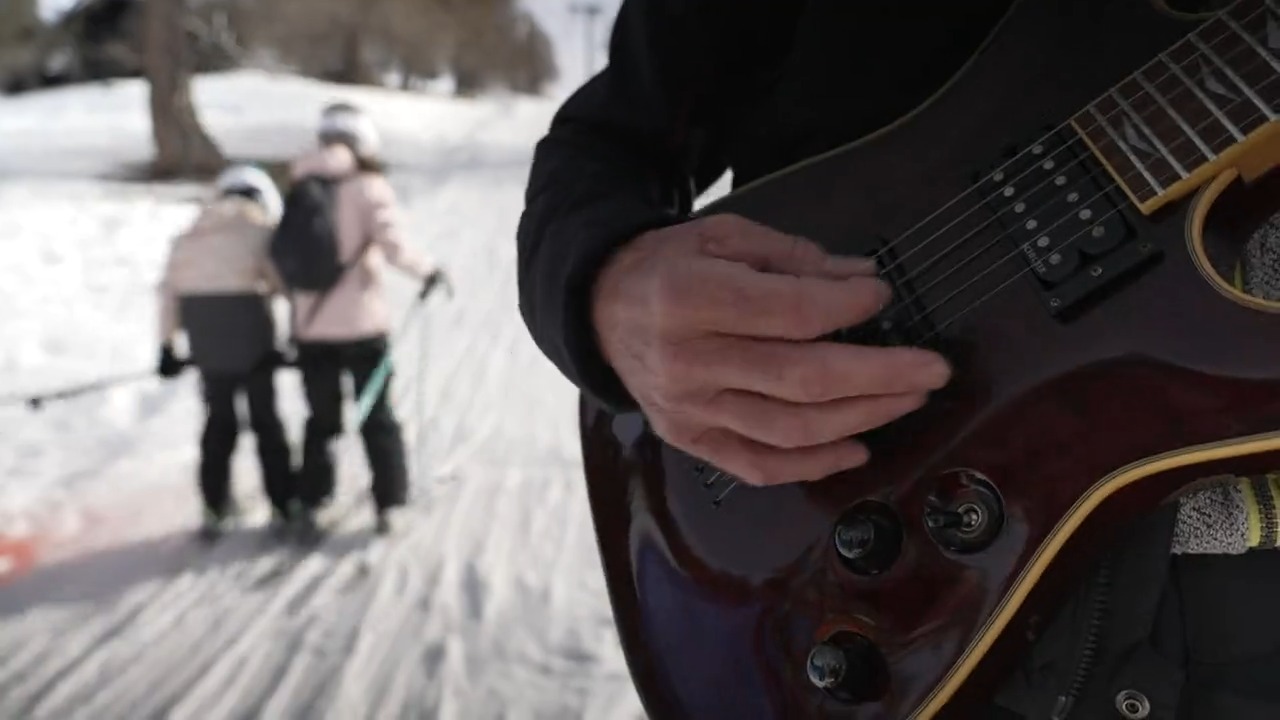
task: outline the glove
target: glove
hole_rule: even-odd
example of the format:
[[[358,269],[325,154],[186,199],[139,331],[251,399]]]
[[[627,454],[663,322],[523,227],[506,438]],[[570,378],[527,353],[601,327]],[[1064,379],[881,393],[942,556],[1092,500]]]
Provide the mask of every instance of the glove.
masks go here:
[[[421,290],[419,293],[419,299],[425,299],[432,291],[437,286],[443,284],[451,297],[452,295],[452,287],[447,275],[442,269],[434,269],[425,279]]]
[[[187,363],[176,357],[170,344],[164,344],[161,349],[157,372],[163,378],[169,379],[177,377],[184,370]]]
[[[262,364],[266,367],[273,370],[288,367],[292,367],[296,365],[296,358],[278,348],[274,348],[267,352]]]

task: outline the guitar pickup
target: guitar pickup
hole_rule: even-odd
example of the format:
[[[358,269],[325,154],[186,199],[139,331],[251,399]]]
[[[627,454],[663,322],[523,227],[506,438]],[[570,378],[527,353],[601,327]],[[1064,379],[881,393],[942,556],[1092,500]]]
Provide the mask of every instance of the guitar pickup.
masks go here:
[[[996,216],[996,230],[1001,233],[1010,252],[1019,254],[1042,301],[1052,316],[1061,317],[1075,310],[1096,293],[1160,256],[1159,250],[1147,242],[1141,242],[1125,214],[1126,200],[1114,196],[1105,180],[1108,176],[1070,129],[1061,129],[1037,139],[1034,144],[1014,148],[1012,159],[992,166],[977,185],[986,207]]]

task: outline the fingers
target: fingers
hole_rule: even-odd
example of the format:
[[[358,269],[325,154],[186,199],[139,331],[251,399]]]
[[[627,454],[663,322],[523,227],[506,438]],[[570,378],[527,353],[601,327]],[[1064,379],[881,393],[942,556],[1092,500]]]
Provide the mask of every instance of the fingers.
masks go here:
[[[869,460],[869,452],[863,444],[855,440],[843,440],[816,446],[792,449],[780,449],[766,446],[736,434],[721,429],[705,433],[698,444],[696,454],[727,473],[750,485],[760,486],[820,480],[838,472],[861,466]]]
[[[706,266],[694,267],[698,280],[681,290],[687,300],[681,304],[689,314],[687,321],[698,328],[717,333],[749,337],[798,340],[810,340],[844,328],[860,324],[875,316],[891,299],[890,287],[878,278],[860,275],[840,280],[758,272],[743,264],[708,258],[699,262]]]
[[[743,263],[760,272],[833,279],[845,279],[856,276],[871,276],[877,273],[876,261],[870,258],[837,256],[830,254],[817,244],[804,238],[780,232],[761,224],[733,215],[709,216],[699,230],[703,241],[702,249],[707,255],[729,261]]]
[[[928,396],[923,393],[847,398],[818,404],[803,404],[789,403],[750,393],[727,391],[717,396],[705,408],[708,424],[729,429],[748,439],[775,449],[797,449],[826,445],[884,425],[922,407]]]
[[[854,397],[929,393],[946,385],[952,375],[949,363],[939,354],[919,348],[862,346],[825,342],[789,343],[720,338],[697,348],[696,374],[720,387],[740,390],[792,403],[823,403]]]

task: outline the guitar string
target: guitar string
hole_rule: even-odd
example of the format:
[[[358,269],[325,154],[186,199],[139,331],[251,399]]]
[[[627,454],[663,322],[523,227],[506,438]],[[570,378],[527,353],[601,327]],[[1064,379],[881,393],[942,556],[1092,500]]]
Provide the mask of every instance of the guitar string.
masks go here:
[[[972,279],[969,283],[954,291],[949,295],[920,313],[926,318],[914,318],[912,323],[927,320],[928,316],[939,308],[957,294],[967,288],[975,280],[1015,256],[1019,255],[1021,250],[1025,250],[1032,242],[1036,242],[1047,237],[1046,233],[1067,220],[1072,215],[1089,209],[1088,205],[1117,187],[1118,183],[1112,182],[1090,198],[1075,207],[1082,209],[1072,211],[1059,218],[1051,225],[1041,230],[1034,228],[1025,228],[1039,231],[1035,233],[1038,237],[1025,243],[1010,255],[1002,258],[978,276]],[[992,239],[985,245],[955,265],[947,272],[935,279],[930,283],[916,292],[914,298],[917,299],[926,291],[937,285],[941,281],[953,275],[966,265],[973,261],[988,250],[997,245],[1015,231],[1011,229]],[[1256,110],[1243,122],[1246,124],[1259,117],[1260,113]],[[1258,86],[1258,90],[1265,87],[1268,83],[1280,76],[1272,76]],[[1113,213],[1108,213],[1092,223],[1095,227]],[[1230,138],[1230,132],[1215,139],[1214,143]],[[1193,129],[1200,130],[1212,122],[1208,120]],[[1225,106],[1228,110],[1243,100],[1237,100]],[[1169,145],[1169,149],[1176,148],[1184,139]],[[1127,179],[1131,173],[1121,179]],[[1079,181],[1071,188],[1079,185]],[[1087,220],[1090,218],[1081,218]]]
[[[1083,139],[1079,134],[1074,134],[1072,138],[1043,159],[1039,159],[1019,175],[1009,180],[1000,191],[983,199],[983,203],[998,200],[1007,188],[1016,187],[1016,181],[1039,169],[1056,171],[1026,191],[1025,196],[1030,196],[1050,183],[1054,182],[1068,170],[1094,157],[1092,153],[1086,152],[1066,165],[1046,168],[1045,164],[1064,151],[1078,148]],[[946,257],[951,250],[996,219],[1007,210],[1015,209],[1022,200],[1015,198],[1012,202],[999,210],[987,221],[975,228],[907,274],[900,282],[908,281],[917,277],[936,262]],[[964,213],[918,246],[922,248],[964,218],[981,208],[980,203]],[[1170,151],[1191,140],[1184,134],[1169,144],[1166,149]],[[1187,86],[1182,85],[1165,96],[1166,100],[1174,99],[1183,92],[1191,92]],[[1265,60],[1259,59],[1241,69],[1241,72],[1247,72],[1260,66]],[[1136,168],[1121,177],[1121,181],[1128,181],[1141,171]],[[1191,130],[1197,131],[1217,121],[1211,117]],[[1111,113],[1103,116],[1104,121],[1124,113],[1123,108],[1118,108]],[[1235,53],[1251,50],[1247,47],[1243,47],[1224,55],[1223,60],[1231,58]],[[1130,103],[1149,93],[1145,89],[1129,98]],[[1170,76],[1171,72],[1152,82],[1152,86]],[[885,269],[882,274],[902,263],[898,262]]]
[[[983,183],[991,180],[1028,152],[1029,148],[1012,157],[986,177],[955,197],[884,247],[880,252],[884,252],[894,248],[904,240],[957,202],[971,193]],[[1193,31],[1133,73],[1126,80],[1144,72],[1152,65],[1163,60],[1164,56],[1175,51],[1179,46],[1189,41],[1211,23],[1224,13],[1219,14],[1203,23]],[[1040,140],[1051,137],[1068,126],[1075,116],[1073,116],[1045,134]],[[1257,9],[1244,18],[1238,19],[1236,23],[1242,25],[1250,22],[1261,12],[1266,10],[1265,6]],[[1085,105],[1086,109],[1095,104],[1125,81],[1121,81]],[[1224,38],[1236,34],[1229,28],[1225,33],[1206,44],[1211,46]],[[1204,53],[1196,48],[1186,61],[1202,58]],[[898,260],[900,262],[922,247],[923,243]],[[1157,83],[1172,74],[1171,69],[1159,78]],[[880,257],[878,252],[875,257]]]
[[[933,329],[933,331],[923,338],[922,342],[927,342],[959,319],[971,310],[989,300],[999,292],[1017,279],[1030,272],[1032,272],[1032,268],[1027,268],[1012,277],[1001,283],[983,296],[967,305],[957,313],[946,320],[946,322]],[[1086,231],[1077,232],[1053,251],[1059,252],[1071,243],[1075,242],[1076,238],[1080,237]],[[1098,223],[1119,212],[1123,205],[1121,205],[1098,218]],[[1254,111],[1253,117],[1258,117],[1258,115],[1264,115],[1259,111]],[[1005,260],[999,261],[1003,265]],[[972,280],[967,284],[973,284]]]
[[[967,195],[971,193],[983,183],[992,180],[1006,168],[1026,154],[1038,144],[1042,144],[1044,139],[1048,139],[1071,123],[1069,119],[1044,135],[1039,143],[1033,143],[1028,149],[1021,152],[1011,158],[985,178],[980,180],[964,192],[957,196],[886,246],[874,257],[878,258],[880,254],[898,245],[912,233],[925,225],[932,219]],[[925,342],[940,333],[962,316],[998,293],[1014,281],[1032,271],[1032,268],[1028,267],[1007,280],[974,302],[962,309],[939,326],[924,339]],[[727,488],[714,500],[713,504],[718,506],[723,500],[738,484],[737,479],[720,469],[715,469],[714,474],[703,482],[703,486],[708,488],[715,484],[720,478],[729,477],[733,480]],[[1007,183],[1011,184],[1028,174],[1059,153],[1072,147],[1083,139],[1077,133],[1072,139],[1049,155],[1044,158],[1040,158],[1028,169]],[[981,206],[980,204],[971,209],[902,257],[893,265],[881,271],[882,274],[900,264],[905,258],[929,243],[943,232],[961,219]],[[1210,23],[1219,16],[1215,16],[1201,25],[1195,30],[1169,48],[1163,53],[1171,53],[1180,45],[1188,41]],[[1265,12],[1267,7],[1263,6],[1254,11],[1244,18],[1235,21],[1242,26],[1254,18],[1261,12]],[[1054,249],[1052,253],[1059,253],[1086,231],[1082,230]],[[1211,47],[1216,43],[1227,37],[1238,34],[1229,29],[1221,35],[1210,41],[1200,40]],[[1190,92],[1189,88],[1184,84],[1166,95],[1166,99],[1171,99],[1185,91]],[[1083,204],[1085,206],[1093,200],[1118,186],[1117,182],[1112,182],[1099,193]],[[1158,57],[1132,73],[1129,78],[1137,76],[1162,58]],[[1023,244],[1020,249],[998,261],[995,265],[1001,265],[1009,259],[1018,255],[1021,249],[1029,245],[1033,240]],[[1089,155],[1085,155],[1068,165],[1059,169],[1056,175],[1061,175],[1064,171],[1085,160]],[[1180,64],[1184,64],[1203,57],[1203,51],[1196,50]],[[1118,207],[1098,218],[1094,223],[1095,227],[1104,220],[1118,212],[1122,209]],[[1242,46],[1222,56],[1223,61],[1230,59],[1237,53],[1249,49]],[[1174,71],[1170,70],[1148,84],[1153,86],[1172,75]],[[1190,139],[1186,137],[1181,137],[1166,148],[1170,150]],[[1195,127],[1193,131],[1202,130],[1206,125],[1213,124],[1214,118],[1210,118]],[[993,267],[989,269],[963,286],[952,295],[970,286]],[[1240,72],[1246,72],[1255,68],[1266,59],[1262,59],[1240,70]],[[1039,189],[1052,180],[1045,180],[1028,191],[1028,195]],[[1136,100],[1149,92],[1144,89],[1133,95],[1129,100]],[[1105,92],[1088,105],[1094,104],[1114,90],[1117,85]],[[1124,108],[1118,108],[1115,112],[1102,117],[1108,119],[1122,112]],[[1250,122],[1261,113],[1255,111],[1242,124]],[[1238,99],[1223,108],[1223,110],[1230,109],[1244,99]],[[1127,180],[1139,171],[1135,170],[1121,177],[1121,180]],[[947,249],[943,253],[928,261],[926,265],[934,262],[951,249]],[[1277,76],[1272,76],[1262,83],[1257,89],[1274,80]],[[981,250],[965,260],[960,266],[966,264],[982,251]],[[925,311],[926,315],[941,308],[941,302],[934,309]],[[1070,214],[1056,221],[1055,226],[1066,220]],[[999,195],[993,195],[979,202],[987,202]],[[1230,138],[1232,133],[1228,132],[1219,140]],[[999,212],[1016,206],[1016,201]],[[940,278],[931,283],[931,287],[943,278]],[[919,268],[915,274],[919,275]],[[1095,121],[1094,125],[1099,124]]]
[[[1008,261],[1015,258],[1020,258],[1021,254],[1032,242],[1036,242],[1036,240],[1031,240],[1026,242],[1025,242],[1016,249],[1011,251],[1002,258],[989,265],[987,269],[971,278],[964,284],[948,295],[926,310],[924,310],[922,314],[926,316],[930,315],[938,310],[941,310],[943,305],[946,305],[951,299],[971,286],[981,278],[992,270],[1004,265]],[[951,319],[946,321],[948,325],[958,319],[960,314],[963,314],[972,309],[979,304],[995,293],[1001,290],[1013,281],[1032,271],[1034,269],[1029,266],[1023,270],[995,288],[996,289],[981,297],[968,306],[967,306]],[[1114,209],[1103,215],[1092,223],[1094,227],[1113,215],[1117,213],[1126,206],[1123,203]],[[1068,241],[1051,252],[1059,252],[1072,242],[1083,233],[1092,228],[1086,228],[1070,237]],[[1089,201],[1095,200],[1107,192],[1114,189],[1116,187],[1116,183],[1111,183]],[[1266,115],[1262,115],[1261,111],[1254,110],[1245,122],[1251,122],[1255,118],[1260,117],[1261,114],[1264,119]],[[1002,234],[990,243],[988,243],[987,247],[994,245],[1002,240],[1011,233],[1002,233]],[[1060,218],[1053,224],[1053,228],[1058,224],[1060,224],[1070,217],[1075,212],[1073,209],[1073,213],[1069,213]],[[933,328],[935,330],[927,335],[922,342],[926,341],[935,336],[939,332],[941,332],[941,328]],[[1276,76],[1269,78],[1258,87],[1259,88],[1265,87],[1269,83],[1275,79],[1280,78],[1280,76]],[[917,323],[913,322],[908,324],[908,328],[916,327]],[[1230,133],[1226,133],[1226,135],[1218,138],[1220,140],[1230,137]],[[1228,108],[1235,105],[1235,102],[1231,102]],[[1085,205],[1089,204],[1085,201]],[[974,258],[970,255],[970,259]],[[986,250],[986,247],[982,250]],[[979,251],[979,253],[983,251]]]
[[[895,248],[917,231],[950,207],[972,193],[984,184],[992,181],[1012,164],[1025,156],[1037,145],[1043,145],[1045,141],[1067,127],[1082,110],[1043,135],[1026,149],[1018,153],[985,177],[981,179],[882,248],[872,257],[878,260],[882,254]],[[1129,75],[1126,80],[1113,86],[1085,105],[1086,109],[1104,98],[1127,80],[1141,74],[1154,64],[1162,61],[1161,56],[1173,52],[1214,21],[1216,17],[1207,21],[1152,60]],[[948,225],[913,248],[881,271],[882,275],[897,267],[909,257],[925,247],[955,222]],[[1207,42],[1202,38],[1198,38],[1212,49],[1213,45],[1236,33],[1229,28],[1223,34]],[[1251,21],[1266,9],[1265,4],[1237,22],[1242,25]],[[1205,53],[1197,48],[1182,64],[1203,58]],[[989,196],[971,207],[960,219],[981,207],[995,196]],[[1156,79],[1153,85],[1162,81],[1174,74],[1172,68]],[[1080,140],[1078,133],[1071,142],[1053,153],[1061,152]],[[1224,60],[1238,52],[1249,49],[1247,45],[1230,52]],[[1032,167],[1018,176],[1015,180],[1034,170],[1039,164],[1034,162]],[[1135,94],[1132,99],[1136,99],[1148,93],[1145,89]],[[1113,117],[1123,109],[1118,109],[1105,118]],[[1176,94],[1186,89],[1180,85],[1178,90],[1170,95]]]
[[[923,249],[942,236],[955,225],[987,204],[999,200],[1004,188],[1013,187],[1026,176],[1044,168],[1044,164],[1052,161],[1062,153],[1079,148],[1083,140],[1079,133],[1075,133],[1066,142],[1043,158],[1038,157],[1024,170],[1012,178],[1004,179],[1002,170],[995,171],[987,178],[976,182],[975,187],[989,180],[1004,185],[1000,190],[981,199],[902,256],[878,272],[882,276],[903,265],[910,256]],[[964,236],[950,246],[928,259],[903,279],[908,280],[945,257],[948,251],[968,236]],[[1052,175],[1058,175],[1086,160],[1090,155],[1085,154],[1068,164],[1057,169],[1058,171],[1030,189],[1027,194],[1035,192],[1054,179]],[[1032,143],[1030,147],[1018,155],[1035,154],[1035,150],[1044,146],[1057,129]],[[905,234],[876,254],[875,259],[906,239]],[[1124,113],[1123,108],[1119,108],[1102,117],[1105,121]],[[1166,99],[1172,99],[1184,91],[1183,86],[1168,95]],[[1133,96],[1130,100],[1136,100],[1148,93],[1145,89]],[[1171,71],[1154,82],[1160,82],[1172,75]],[[1016,205],[1016,201],[999,212]],[[984,227],[985,223],[972,232]]]
[[[1028,267],[1008,279],[952,316],[923,338],[921,343],[926,342],[939,334],[970,311],[988,300],[1021,277],[1033,270]],[[717,468],[714,473],[702,482],[704,489],[711,489],[721,478],[729,478],[730,482],[712,501],[712,506],[719,507],[723,501],[739,484],[739,479],[726,472]],[[995,267],[1002,265],[1011,258],[1018,255],[1020,251],[1015,251],[999,261],[951,295],[967,288]],[[1085,230],[1081,230],[1053,249],[1052,253],[1060,253],[1084,234]],[[1092,225],[1097,225],[1121,210],[1122,205],[1106,213],[1097,219]],[[1242,122],[1247,123],[1263,114],[1256,110]],[[1231,133],[1227,132],[1217,138],[1215,142],[1231,138]],[[1116,187],[1116,183],[1112,183],[1094,198]],[[1240,99],[1224,107],[1229,110],[1244,99]],[[1262,83],[1259,88],[1277,78],[1273,77]],[[933,308],[925,313],[934,312],[943,304],[939,303],[938,307]],[[1208,123],[1207,121],[1193,129],[1198,130]],[[1031,241],[1023,244],[1020,249],[1029,245]]]
[[[975,253],[970,255],[962,261],[949,267],[946,272],[935,278],[927,285],[914,293],[900,298],[881,312],[890,314],[908,307],[921,298],[924,292],[935,286],[940,282],[956,274],[966,265],[988,249],[1018,230],[1011,229],[1001,233]],[[962,243],[974,236],[1010,209],[1016,208],[1018,200],[996,213],[988,220],[953,243],[943,253],[949,254]],[[918,314],[912,310],[908,310],[912,316],[909,326],[927,321],[929,313],[937,309],[937,305]],[[1098,193],[1077,207],[1082,207],[1121,185],[1113,180]],[[1198,131],[1216,123],[1215,118],[1209,118],[1192,129]],[[1190,140],[1185,136],[1173,142],[1166,147],[1171,150]],[[1134,177],[1139,171],[1135,169],[1121,176],[1120,180],[1126,182]],[[1259,83],[1257,89],[1261,89],[1280,76],[1274,75]],[[1229,110],[1246,99],[1240,98],[1224,106],[1223,110]],[[1259,113],[1255,110],[1248,118],[1240,123],[1246,125],[1258,117]],[[1241,70],[1244,72],[1256,68],[1264,61],[1258,61]],[[923,273],[915,272],[906,276],[901,282],[915,278]],[[1033,192],[1053,180],[1046,180],[1028,192]],[[1214,141],[1216,143],[1231,137],[1229,132]],[[1074,188],[1084,181],[1090,178],[1086,176],[1069,187]],[[1062,217],[1051,227],[1055,227],[1067,218],[1070,214]],[[1049,202],[1065,196],[1056,194]],[[1077,163],[1090,156],[1085,154]],[[1031,242],[1020,246],[1025,249]],[[947,296],[940,304],[952,296]],[[1007,257],[997,262],[1004,262]],[[1041,234],[1051,228],[1046,228]],[[1062,175],[1060,170],[1057,175]]]
[[[898,281],[906,282],[918,277],[926,270],[944,258],[961,244],[996,220],[1008,210],[1016,208],[1021,199],[1016,199],[996,212],[991,217],[956,240]],[[1079,134],[1044,159],[1039,160],[1015,178],[1006,183],[1006,187],[1014,187],[1017,180],[1043,167],[1044,163],[1064,151],[1081,147],[1083,139]],[[1043,188],[1065,172],[1092,157],[1092,153],[1087,151],[1078,158],[1064,166],[1055,168],[1056,172],[1046,178],[1026,192],[1028,196]],[[963,219],[981,208],[983,204],[978,204],[971,208],[915,248],[922,249]],[[1191,140],[1185,134],[1169,144],[1166,149],[1171,151]],[[1120,181],[1127,182],[1135,178],[1142,171],[1136,168],[1121,176]],[[1194,132],[1216,123],[1216,119],[1211,116],[1193,128]],[[1239,70],[1247,73],[1263,64],[1266,60],[1261,58]],[[905,262],[905,256],[878,273],[882,276]],[[980,203],[986,203],[999,199],[1002,190],[983,199]],[[1178,90],[1169,94],[1167,99],[1173,98],[1187,88],[1180,86]],[[1123,112],[1122,108],[1106,116],[1104,120]],[[1145,94],[1145,90],[1130,99],[1135,100]],[[1241,100],[1237,100],[1225,107],[1230,108]],[[1243,52],[1251,48],[1240,48],[1235,52]],[[914,298],[905,298],[904,303],[909,302]],[[1160,82],[1162,77],[1154,82]]]
[[[969,305],[964,307],[959,312],[947,319],[945,323],[943,323],[937,327],[934,331],[925,336],[922,342],[926,342],[935,336],[943,331],[953,323],[960,319],[960,317],[972,310],[979,305],[982,304],[996,295],[1011,283],[1017,281],[1015,280],[1030,272],[1032,272],[1032,268],[1027,268],[1016,274],[1012,277],[1003,282],[998,286],[991,291],[987,292],[984,296],[980,297]],[[713,486],[717,483],[719,479],[729,477],[727,478],[731,478],[731,483],[725,488],[723,490],[712,502],[714,506],[719,506],[728,495],[739,483],[739,480],[731,475],[720,469],[714,469],[714,473],[704,480],[703,485],[704,488],[709,488]],[[948,299],[952,296],[956,295],[956,293],[964,290],[970,286],[975,282],[977,282],[977,280],[996,266],[1004,264],[1009,259],[1019,255],[1021,249],[1025,249],[1032,241],[1029,241],[1024,243],[1019,247],[1019,251],[1013,251],[1010,255],[1006,255],[1004,259],[998,260],[996,264],[984,271],[983,273],[972,279],[958,290],[954,292],[952,292]],[[1052,252],[1060,252],[1073,243],[1076,239],[1082,235],[1086,231],[1079,231],[1074,234],[1059,246],[1055,247]],[[1085,201],[1083,205],[1088,205],[1088,203],[1107,192],[1113,190],[1118,184],[1112,181],[1109,185],[1103,188],[1102,192],[1098,193],[1089,199],[1089,201]],[[1106,219],[1119,212],[1122,207],[1118,208],[1107,212],[1109,213],[1104,214],[1093,223],[1095,225],[1100,224]],[[1067,144],[1061,147],[1052,154],[1045,159],[1052,158],[1052,155],[1063,150],[1072,145],[1081,139],[1077,136]],[[1193,128],[1193,131],[1198,131],[1203,128],[1213,123],[1213,118],[1204,120],[1204,122]],[[1252,114],[1248,118],[1244,120],[1242,124],[1247,124],[1260,115],[1262,115],[1261,111],[1254,110]],[[1252,69],[1255,68],[1265,60],[1259,60],[1254,63],[1240,70],[1240,72],[1247,72]],[[1166,148],[1172,150],[1181,143],[1190,140],[1186,136],[1173,143]],[[1225,106],[1221,109],[1227,110],[1233,107],[1240,102],[1243,102],[1244,99],[1236,99],[1236,100]],[[1265,82],[1264,80],[1261,84],[1256,90],[1260,90],[1261,87],[1265,86],[1269,83],[1275,79],[1280,76],[1273,76],[1267,78]],[[1171,92],[1167,98],[1168,99],[1177,95],[1182,91],[1187,90],[1184,86],[1179,86],[1178,90]],[[927,315],[933,311],[939,310],[943,302],[940,302],[937,306],[930,310],[925,311],[924,315]],[[1231,136],[1231,132],[1226,132],[1225,135],[1219,136],[1219,141],[1224,140],[1228,140]],[[1226,36],[1232,35],[1234,33],[1228,32],[1212,41],[1210,43],[1219,41]],[[978,254],[970,255],[970,257],[960,264],[962,266],[970,261],[982,251],[978,251]],[[1156,81],[1151,83],[1151,85],[1155,85],[1155,83],[1162,81],[1163,78],[1169,77],[1170,72],[1161,77],[1156,79]],[[1132,170],[1132,172],[1124,175],[1126,176],[1121,176],[1121,179],[1128,179],[1138,170]],[[1051,227],[1055,227],[1066,219],[1070,217],[1070,213],[1066,217],[1062,218],[1055,223],[1055,225],[1051,225]],[[1032,189],[1032,191],[1028,191],[1028,193],[1036,191],[1039,188],[1043,187],[1044,181],[1042,183]],[[1016,155],[1015,158],[1010,159],[1009,163],[1002,165],[1002,168],[1007,167],[1008,164],[1019,158]],[[1248,19],[1255,17],[1260,10],[1256,10],[1256,12],[1250,14]],[[1234,50],[1233,53],[1229,53],[1228,55],[1224,55],[1224,60],[1230,58],[1230,56],[1235,54]],[[1039,163],[1043,163],[1043,160],[1039,160],[1038,163],[1028,170],[1029,171],[1037,167]],[[899,241],[895,241],[895,243],[900,241],[906,237],[906,232],[900,236]],[[1053,136],[1053,132],[1057,132],[1057,128],[1055,131],[1052,131],[1043,137]],[[1089,158],[1087,154],[1075,162],[1078,163],[1085,158]],[[924,222],[918,224],[916,227],[923,227],[923,224],[929,219],[925,219]],[[1142,67],[1134,73],[1134,77],[1142,71]],[[1065,168],[1061,168],[1057,174],[1061,174],[1064,169],[1071,167],[1071,165]],[[1131,100],[1138,99],[1136,98],[1143,94],[1138,94],[1133,96]],[[1008,233],[1002,234],[1001,238],[997,238],[996,242],[1006,235]],[[1237,51],[1241,51],[1245,50],[1244,47],[1240,47]],[[1110,114],[1112,115],[1106,115],[1106,117],[1114,117],[1115,113]],[[1247,19],[1243,20],[1238,20],[1238,22],[1247,22]],[[1192,58],[1188,58],[1188,60],[1192,60],[1197,55],[1193,55]],[[1028,151],[1020,152],[1019,156],[1024,154]],[[1027,172],[1025,172],[1018,177],[1023,177]],[[914,322],[909,325],[909,327],[914,327]],[[969,188],[971,189],[965,193],[972,192],[973,188]],[[1014,182],[1017,178],[1013,178],[1010,182]],[[886,247],[886,249],[882,249],[882,251],[888,249],[888,247],[892,247],[892,245]],[[1066,123],[1058,128],[1065,127]],[[1184,42],[1188,38],[1184,38],[1184,40],[1179,42]],[[987,178],[995,176],[994,172],[991,176]],[[918,247],[923,247],[924,243],[923,243]],[[992,244],[989,242],[987,247]],[[996,170],[996,172],[1000,172],[1000,170]],[[1044,231],[1041,233],[1036,233],[1041,235]],[[960,195],[956,197],[959,199]],[[951,202],[954,204],[955,200]],[[934,215],[938,215],[935,212]],[[913,232],[912,230],[907,232]],[[937,281],[933,283],[935,285]],[[1176,47],[1176,44],[1173,46]],[[945,209],[945,206],[942,207]],[[1147,91],[1143,91],[1143,93]]]
[[[917,301],[929,290],[946,279],[959,272],[967,264],[976,259],[985,252],[1008,236],[1017,230],[1012,228],[1007,231],[1003,232],[993,240],[988,242],[987,245],[970,255],[959,263],[951,264],[946,271],[921,288],[915,288],[914,292],[904,296],[900,296],[894,303],[881,312],[884,314],[892,314],[905,309],[910,315],[909,326],[929,321],[929,313],[938,308],[936,307],[916,313],[915,307],[911,306]],[[959,238],[944,250],[941,255],[950,255],[952,251],[957,250],[964,242],[969,240],[993,222],[1004,215],[1007,210],[1014,209],[1016,213],[1020,201],[1016,200],[1011,204],[1006,206],[998,211],[990,218]],[[1038,184],[1029,191],[1027,196],[1043,187],[1049,182],[1056,182],[1057,178],[1065,177],[1062,172],[1087,158],[1090,155],[1085,155],[1074,163],[1071,163],[1068,167],[1059,169],[1052,181],[1049,179]],[[1116,187],[1118,183],[1112,182],[1101,191],[1083,203],[1084,206]],[[1200,130],[1216,123],[1214,118],[1207,118],[1204,122],[1198,124],[1193,130],[1193,132],[1202,131]],[[1172,150],[1176,149],[1185,142],[1189,142],[1189,138],[1184,136],[1173,142],[1171,142],[1167,150]],[[1064,191],[1058,193],[1045,202],[1045,206],[1051,202],[1069,197],[1065,192],[1068,188],[1064,188]],[[1248,72],[1262,63],[1262,59],[1240,70],[1240,72]],[[1129,181],[1138,170],[1132,170],[1132,172],[1127,173],[1120,177],[1121,181]],[[1246,125],[1257,117],[1257,110],[1241,123]],[[1086,176],[1073,183],[1072,189],[1083,182],[1088,182],[1090,178]],[[1225,110],[1229,110],[1244,99],[1238,99],[1225,106]],[[1268,78],[1258,85],[1260,89],[1276,78],[1274,76]],[[922,269],[920,272],[910,273],[906,279],[912,279],[924,273]],[[1229,140],[1230,135],[1214,140],[1215,144],[1221,140]],[[955,295],[954,291],[942,301],[950,300]],[[1063,218],[1051,226],[1054,227],[1062,222]],[[1029,244],[1029,242],[1020,247],[1024,250]],[[1041,240],[1042,236],[1035,240]],[[1000,260],[1002,261],[1007,260],[1007,258]],[[1074,194],[1079,196],[1079,193]],[[1023,202],[1024,207],[1026,202]],[[1035,214],[1033,209],[1032,214]]]

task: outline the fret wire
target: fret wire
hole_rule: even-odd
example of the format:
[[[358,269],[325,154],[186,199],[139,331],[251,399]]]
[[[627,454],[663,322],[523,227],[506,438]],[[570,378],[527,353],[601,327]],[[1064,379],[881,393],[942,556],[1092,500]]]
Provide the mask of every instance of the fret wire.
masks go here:
[[[1184,73],[1180,67],[1162,52],[1159,56],[1182,81],[1227,129],[1237,141],[1244,139],[1244,135],[1238,127],[1228,119],[1215,102],[1202,92],[1196,83]]]
[[[1111,97],[1115,100],[1125,114],[1145,133],[1168,163],[1184,178],[1188,175],[1186,170],[1173,156],[1148,125],[1132,108],[1128,102],[1124,100],[1122,96],[1113,89],[1110,93]]]
[[[1154,99],[1201,151],[1210,160],[1215,159],[1217,155],[1190,126],[1182,116],[1176,111],[1162,94],[1138,72],[1133,77],[1143,87],[1145,92]]]
[[[1217,54],[1200,40],[1193,32],[1190,37],[1193,43],[1229,77],[1263,112],[1268,120],[1276,120],[1276,115],[1236,73],[1219,58]]]
[[[1238,34],[1243,37],[1246,41],[1255,51],[1269,62],[1274,69],[1280,72],[1280,62],[1249,33],[1228,16],[1224,14],[1222,19]]]
[[[1151,187],[1158,193],[1163,193],[1164,189],[1121,139],[1098,111],[1092,103],[1088,110],[1127,157],[1134,166],[1138,169],[1148,182]]]
[[[1021,277],[1033,271],[1030,267],[1021,270],[980,297],[975,301],[962,308],[944,322],[938,323],[934,329],[921,342],[925,342],[940,334],[971,310],[981,305]],[[1059,251],[1072,244],[1082,233],[1077,233],[1053,249]],[[997,265],[1008,261],[1019,254],[1019,250],[1014,250],[997,262]],[[1119,208],[1110,211],[1096,221],[1101,222],[1110,216],[1119,212]],[[1108,187],[1117,187],[1114,183]],[[1030,243],[1023,243],[1024,247]]]
[[[1164,53],[1160,53],[1138,71],[1144,70],[1158,62],[1162,62],[1201,100],[1204,107],[1211,112],[1236,139],[1244,138],[1239,131],[1222,113],[1213,102],[1206,97],[1199,89]],[[962,198],[971,193],[974,188],[969,190],[957,196],[902,233],[891,243],[889,247],[897,246],[909,236],[915,233],[945,210],[953,205]],[[1185,36],[1165,52],[1170,52],[1186,43],[1190,37]],[[927,241],[906,254],[910,255],[929,243]],[[1140,164],[1135,166],[1150,178],[1149,173]],[[1012,159],[996,170],[995,174],[1012,163]],[[1069,123],[1064,121],[1056,130],[1066,127]],[[1079,130],[1087,135],[1088,131],[1081,125]],[[1268,6],[1272,6],[1272,0],[1266,0]],[[897,263],[903,262],[906,258],[900,258]],[[1176,91],[1169,94],[1172,98]],[[1097,117],[1097,112],[1093,110],[1093,114]],[[1109,129],[1114,139],[1114,132]],[[1168,77],[1167,73],[1164,77]]]

